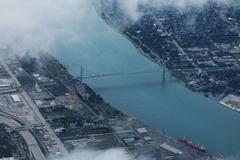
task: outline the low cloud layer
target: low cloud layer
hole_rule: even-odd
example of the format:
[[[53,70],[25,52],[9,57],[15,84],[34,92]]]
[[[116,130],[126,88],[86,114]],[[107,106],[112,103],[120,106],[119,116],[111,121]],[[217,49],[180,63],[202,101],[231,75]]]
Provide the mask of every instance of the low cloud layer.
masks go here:
[[[64,157],[64,160],[150,160],[149,158],[139,157],[135,157],[129,154],[122,149],[110,149],[103,151],[99,151],[87,149],[80,149],[76,151],[75,151],[68,155],[69,156]]]
[[[52,52],[52,48],[59,39],[63,39],[68,42],[78,42],[85,38],[80,33],[86,33],[91,24],[89,26],[83,25],[85,20],[91,18],[89,14],[89,10],[93,9],[91,0],[56,0],[58,1],[48,0],[1,0],[0,3],[0,47],[6,45],[13,49],[13,53],[20,55],[28,51],[32,54],[36,54],[41,51]],[[184,8],[189,5],[203,5],[209,0],[109,0],[109,3],[117,1],[120,6],[125,13],[134,20],[136,20],[143,15],[138,10],[138,6],[141,4],[146,6],[163,7],[169,5],[173,5],[179,8]],[[228,0],[214,0],[223,2]]]
[[[76,33],[76,31],[82,20],[87,17],[87,13],[91,2],[87,0],[56,0],[58,1],[46,0],[1,0],[0,3],[0,45],[8,46],[13,49],[16,54],[24,54],[22,53],[28,50],[32,53],[37,53],[40,51],[49,51],[51,47],[56,40],[64,37],[68,41],[76,41],[80,39]]]
[[[167,7],[169,6],[174,7],[180,10],[183,10],[191,6],[197,7],[201,7],[208,3],[209,1],[213,1],[219,3],[223,3],[228,4],[232,2],[232,0],[117,0],[120,5],[120,6],[124,12],[134,20],[136,20],[142,16],[143,14],[143,13],[139,11],[138,6],[140,5],[152,7],[157,8],[162,8]]]

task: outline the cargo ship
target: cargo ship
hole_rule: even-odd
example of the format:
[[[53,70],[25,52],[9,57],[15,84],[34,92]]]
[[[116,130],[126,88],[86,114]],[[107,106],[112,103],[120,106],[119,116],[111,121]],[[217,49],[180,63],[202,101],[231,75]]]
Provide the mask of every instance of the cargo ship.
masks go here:
[[[207,149],[205,147],[198,144],[197,145],[192,143],[192,141],[188,140],[185,138],[181,138],[179,139],[178,140],[178,141],[191,148],[198,151],[205,153],[207,152]]]

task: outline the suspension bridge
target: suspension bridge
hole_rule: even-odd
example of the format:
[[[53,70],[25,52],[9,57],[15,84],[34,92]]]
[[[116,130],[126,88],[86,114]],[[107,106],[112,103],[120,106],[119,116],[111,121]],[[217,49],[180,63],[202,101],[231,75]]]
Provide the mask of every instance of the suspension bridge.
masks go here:
[[[208,71],[206,72],[224,71],[228,71],[239,70],[239,68],[227,67],[221,67],[205,68],[183,69],[168,69],[165,67],[164,67],[157,69],[146,70],[136,71],[124,72],[106,73],[97,73],[86,75],[84,75],[84,71],[82,65],[80,68],[80,76],[74,79],[77,79],[82,83],[84,79],[88,79],[108,77],[125,76],[140,75],[145,74],[160,73],[162,74],[162,78],[165,82],[166,76],[166,72],[178,73],[187,72],[201,72]]]

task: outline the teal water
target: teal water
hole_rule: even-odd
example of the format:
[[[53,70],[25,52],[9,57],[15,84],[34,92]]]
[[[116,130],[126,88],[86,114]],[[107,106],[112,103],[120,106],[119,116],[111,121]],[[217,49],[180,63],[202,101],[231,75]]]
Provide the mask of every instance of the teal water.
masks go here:
[[[168,73],[166,82],[163,82],[161,74],[157,73],[129,76],[125,76],[89,79],[85,81],[89,85],[108,102],[123,111],[134,116],[153,127],[157,128],[169,135],[176,138],[182,137],[186,137],[190,139],[195,143],[199,143],[205,145],[211,154],[220,153],[226,156],[234,155],[240,152],[240,114],[219,105],[217,101],[211,98],[205,98],[202,94],[195,93],[186,88],[182,82],[173,78]],[[56,47],[55,55],[62,63],[67,64],[72,74],[79,75],[80,66],[83,66],[88,72],[91,71],[98,73],[127,72],[143,70],[159,69],[160,67],[138,53],[134,46],[124,37],[117,33],[104,23],[91,7],[87,18],[81,23],[77,29],[79,32],[77,36],[81,37],[81,40],[74,42],[64,40],[64,38],[60,38]]]

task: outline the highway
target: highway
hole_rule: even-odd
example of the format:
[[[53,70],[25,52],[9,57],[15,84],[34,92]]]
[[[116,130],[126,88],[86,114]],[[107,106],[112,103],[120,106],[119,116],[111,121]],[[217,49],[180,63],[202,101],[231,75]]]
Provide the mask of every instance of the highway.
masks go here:
[[[39,146],[39,145],[32,134],[27,130],[22,130],[18,132],[20,133],[19,134],[23,137],[27,144],[30,152],[34,158],[36,160],[46,160],[45,156],[44,155]],[[20,123],[15,120],[11,118],[6,116],[0,115],[0,122],[5,124],[11,128],[18,128],[23,127]]]
[[[36,116],[39,120],[46,128],[48,131],[48,132],[55,140],[59,149],[60,149],[63,154],[68,154],[68,153],[60,139],[58,138],[54,132],[50,127],[49,125],[41,114],[39,110],[38,109],[38,108],[32,100],[28,95],[26,91],[22,89],[21,92],[22,96],[25,100],[27,103],[27,104],[32,110],[35,114]],[[2,60],[2,65],[3,65],[5,69],[13,80],[14,80],[17,85],[17,87],[21,87],[21,85],[20,83],[7,64],[3,61]]]

